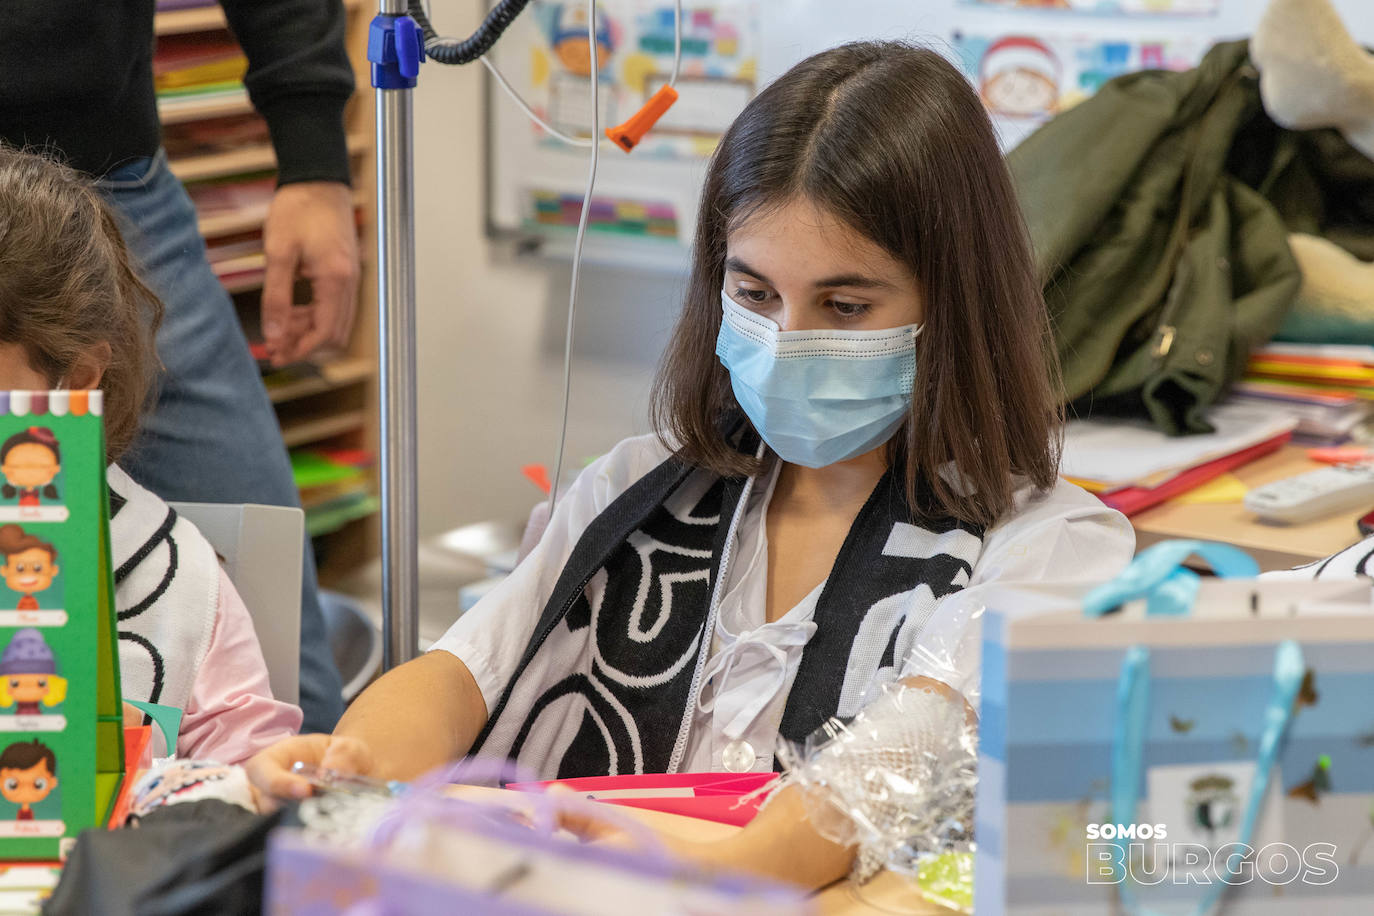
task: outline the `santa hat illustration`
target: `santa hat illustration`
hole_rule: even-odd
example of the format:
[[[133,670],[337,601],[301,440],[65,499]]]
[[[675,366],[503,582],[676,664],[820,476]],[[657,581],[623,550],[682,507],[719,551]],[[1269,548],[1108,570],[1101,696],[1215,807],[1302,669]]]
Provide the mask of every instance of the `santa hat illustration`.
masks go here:
[[[1014,71],[1027,71],[1041,75],[1052,85],[1059,86],[1062,75],[1061,64],[1049,46],[1039,39],[1027,36],[1006,36],[991,43],[981,58],[979,69],[979,83],[981,89],[999,75]]]

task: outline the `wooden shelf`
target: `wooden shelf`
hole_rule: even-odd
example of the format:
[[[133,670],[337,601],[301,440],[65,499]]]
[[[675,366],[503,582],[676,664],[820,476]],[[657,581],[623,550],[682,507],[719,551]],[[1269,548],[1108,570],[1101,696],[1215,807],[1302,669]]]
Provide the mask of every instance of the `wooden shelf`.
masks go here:
[[[259,230],[263,226],[267,213],[267,204],[257,207],[234,211],[230,213],[198,218],[198,222],[201,235],[207,239]],[[366,201],[361,191],[355,191],[353,201],[355,208],[364,205]]]
[[[227,24],[223,11],[217,3],[212,5],[203,7],[157,12],[154,18],[154,31],[157,36],[171,35],[218,30],[226,28]]]
[[[293,379],[268,391],[282,428],[283,441],[290,449],[338,438],[341,443],[376,451],[378,435],[378,408],[369,384],[377,377],[376,355],[371,344],[377,320],[373,280],[375,267],[363,259],[359,297],[359,326],[347,351],[320,366],[320,375]],[[371,210],[371,176],[362,171],[373,146],[372,99],[366,88],[370,65],[367,59],[369,7],[375,10],[375,0],[343,0],[346,13],[346,47],[359,91],[345,110],[355,207]],[[272,171],[277,167],[272,147],[264,142],[216,153],[178,157],[170,163],[174,176],[187,183]],[[328,535],[329,548],[321,554],[318,571],[322,583],[336,581],[376,555],[381,529],[375,513],[348,523]],[[253,109],[246,93],[226,93],[212,99],[170,97],[157,107],[163,124],[173,125],[252,113]],[[155,13],[154,28],[157,37],[201,33],[218,38],[229,28],[223,10],[217,5]],[[268,211],[260,204],[242,211],[220,213],[197,220],[203,237],[213,239],[260,230]],[[260,273],[223,284],[229,292],[250,300],[263,287]],[[373,230],[369,217],[360,224],[360,246],[369,251]],[[375,469],[367,473],[375,488]]]
[[[194,101],[158,102],[159,121],[164,125],[169,125],[213,118],[254,113],[254,109],[251,103],[246,89],[208,99]]]
[[[207,239],[257,230],[261,228],[267,215],[267,203],[262,205],[213,216],[201,216],[198,220],[199,229],[202,236]]]
[[[260,279],[245,279],[222,283],[223,288],[231,295],[247,292],[261,290],[264,282]]]
[[[319,365],[320,374],[269,387],[268,391],[271,401],[277,404],[330,391],[366,381],[375,374],[376,366],[373,360],[361,357],[345,357]]]
[[[276,165],[275,157],[271,144],[260,144],[230,151],[198,156],[175,158],[170,161],[171,172],[182,182],[191,182],[238,174],[243,174],[273,169]],[[356,157],[366,152],[371,140],[364,135],[351,135],[347,141],[350,154]]]
[[[159,36],[221,30],[227,28],[227,21],[221,8],[217,3],[209,6],[160,12],[155,14],[154,23],[155,35]],[[344,0],[345,7],[356,7],[362,0]]]
[[[366,410],[353,410],[344,412],[298,420],[290,420],[282,424],[282,434],[285,445],[289,448],[320,441],[348,432],[364,428],[368,422],[368,414]]]
[[[183,182],[190,182],[229,175],[269,170],[275,167],[275,156],[272,148],[268,143],[225,152],[191,157],[171,159],[169,164],[174,175]]]

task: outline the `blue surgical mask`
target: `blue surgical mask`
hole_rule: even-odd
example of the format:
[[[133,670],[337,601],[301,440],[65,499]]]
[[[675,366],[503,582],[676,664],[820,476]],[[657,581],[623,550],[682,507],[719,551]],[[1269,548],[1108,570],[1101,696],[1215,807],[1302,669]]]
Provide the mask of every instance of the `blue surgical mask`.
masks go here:
[[[722,292],[724,313],[715,351],[730,375],[734,396],[762,438],[784,461],[815,468],[858,456],[884,443],[896,432],[908,414],[915,374],[915,340],[922,327],[913,325],[873,331],[781,331],[777,325],[735,302]]]

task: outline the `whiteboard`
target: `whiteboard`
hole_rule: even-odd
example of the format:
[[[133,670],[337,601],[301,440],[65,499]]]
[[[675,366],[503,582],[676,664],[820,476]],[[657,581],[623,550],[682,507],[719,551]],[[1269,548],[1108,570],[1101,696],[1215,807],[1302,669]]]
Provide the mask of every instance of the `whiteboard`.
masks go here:
[[[685,0],[684,51],[679,103],[632,155],[603,143],[585,253],[588,261],[681,272],[686,264],[706,161],[718,135],[756,91],[808,55],[853,39],[898,38],[928,45],[958,64],[987,99],[1004,148],[1012,147],[1059,108],[1072,105],[1113,75],[1144,67],[1190,67],[1214,41],[1247,36],[1263,13],[1267,0],[1058,0],[1069,8],[1035,8],[1035,0]],[[587,174],[589,150],[556,143],[538,130],[489,77],[486,175],[488,232],[495,237],[514,238],[551,257],[568,257]],[[492,58],[528,103],[561,129],[586,135],[590,119],[584,0],[534,0],[493,50]],[[598,48],[602,56],[602,127],[623,121],[666,79],[671,63],[671,0],[598,0]],[[1367,46],[1374,45],[1374,4],[1367,0],[1332,0],[1353,35]]]

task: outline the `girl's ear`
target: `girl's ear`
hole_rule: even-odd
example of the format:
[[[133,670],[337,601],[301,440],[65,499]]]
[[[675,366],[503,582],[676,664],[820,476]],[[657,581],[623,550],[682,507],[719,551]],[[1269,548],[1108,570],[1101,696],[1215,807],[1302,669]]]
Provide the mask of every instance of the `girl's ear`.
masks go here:
[[[97,389],[112,358],[112,350],[108,341],[101,341],[84,352],[70,368],[65,378],[67,387],[73,389]]]

